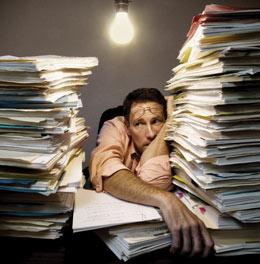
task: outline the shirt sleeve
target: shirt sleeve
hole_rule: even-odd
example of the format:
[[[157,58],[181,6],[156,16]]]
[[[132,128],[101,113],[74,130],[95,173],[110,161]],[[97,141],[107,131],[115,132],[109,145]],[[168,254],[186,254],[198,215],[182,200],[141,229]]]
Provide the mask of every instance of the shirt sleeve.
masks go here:
[[[136,169],[137,177],[141,178],[142,180],[160,188],[166,190],[171,190],[172,186],[172,180],[171,169],[168,155],[161,155],[152,158],[146,161],[142,166],[138,165]]]
[[[105,122],[99,134],[97,142],[97,147],[92,151],[90,161],[90,179],[97,191],[102,191],[103,189],[102,178],[110,176],[116,172],[123,169],[129,170],[123,163],[127,145],[129,140],[122,120],[117,117],[117,119],[110,120]]]

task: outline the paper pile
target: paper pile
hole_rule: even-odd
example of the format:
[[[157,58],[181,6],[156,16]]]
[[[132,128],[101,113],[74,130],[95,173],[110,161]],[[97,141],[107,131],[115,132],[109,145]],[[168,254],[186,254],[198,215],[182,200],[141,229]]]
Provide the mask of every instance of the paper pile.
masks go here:
[[[23,236],[45,238],[55,238],[60,236],[62,228],[72,214],[74,199],[74,194],[78,188],[82,186],[82,163],[84,159],[84,143],[88,136],[87,127],[83,118],[78,116],[79,110],[82,106],[80,95],[80,88],[87,83],[88,76],[92,73],[91,69],[98,65],[98,60],[94,57],[65,57],[52,55],[29,57],[17,57],[9,56],[0,56],[0,188],[1,192],[0,197],[1,216],[0,235],[5,236]],[[9,204],[7,197],[12,198],[13,202]],[[21,207],[25,210],[16,210]],[[13,197],[17,197],[16,201]]]
[[[260,98],[258,88],[260,84],[260,9],[239,9],[216,5],[208,5],[202,13],[194,17],[187,39],[180,52],[178,57],[180,64],[173,69],[173,77],[169,80],[166,88],[174,97],[174,110],[172,114],[172,122],[169,126],[167,140],[171,141],[173,149],[169,159],[176,174],[173,183],[188,193],[182,195],[182,201],[190,208],[189,204],[183,197],[190,197],[189,201],[194,195],[209,205],[211,214],[218,212],[222,220],[224,215],[228,219],[230,226],[219,222],[210,228],[218,228],[212,233],[215,241],[216,255],[229,255],[259,253],[260,233],[254,224],[260,223],[260,105]],[[239,227],[232,231],[225,230],[234,228]]]

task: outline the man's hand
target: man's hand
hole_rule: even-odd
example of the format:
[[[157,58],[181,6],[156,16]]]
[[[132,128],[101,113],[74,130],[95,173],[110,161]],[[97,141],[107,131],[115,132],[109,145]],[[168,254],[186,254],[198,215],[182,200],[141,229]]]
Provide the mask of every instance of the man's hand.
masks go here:
[[[169,193],[169,196],[162,201],[160,209],[163,215],[165,221],[172,235],[172,245],[170,251],[173,254],[178,253],[182,255],[193,256],[202,256],[204,257],[209,256],[213,249],[214,243],[210,235],[203,222],[199,219],[176,197],[173,194]]]

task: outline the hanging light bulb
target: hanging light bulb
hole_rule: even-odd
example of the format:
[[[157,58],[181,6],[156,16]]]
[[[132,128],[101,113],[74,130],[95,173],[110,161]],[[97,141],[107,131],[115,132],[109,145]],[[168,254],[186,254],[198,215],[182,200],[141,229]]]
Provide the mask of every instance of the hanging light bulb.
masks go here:
[[[125,44],[130,43],[134,36],[134,29],[132,24],[128,16],[128,6],[129,0],[115,0],[116,8],[116,14],[110,28],[110,32],[109,32],[112,39],[112,40],[118,44]]]

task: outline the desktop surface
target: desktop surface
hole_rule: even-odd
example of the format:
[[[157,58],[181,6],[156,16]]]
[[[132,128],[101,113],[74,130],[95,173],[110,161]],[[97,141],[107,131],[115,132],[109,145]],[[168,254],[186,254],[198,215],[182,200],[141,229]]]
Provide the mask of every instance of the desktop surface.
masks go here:
[[[213,264],[217,263],[224,264],[232,264],[238,261],[255,261],[256,259],[260,259],[260,255],[249,255],[226,257],[217,257],[213,256],[206,258],[192,257],[192,258],[174,255],[175,256],[170,255],[169,248],[166,248],[136,257],[125,262],[117,258],[114,254],[93,231],[84,231],[86,232],[74,233],[68,232],[64,237],[54,240],[31,239],[25,238],[0,238],[1,248],[1,258],[6,261],[0,263],[32,264],[74,264],[78,263],[105,264],[168,264],[172,263],[177,264],[189,263],[196,264],[204,264],[208,263]]]

